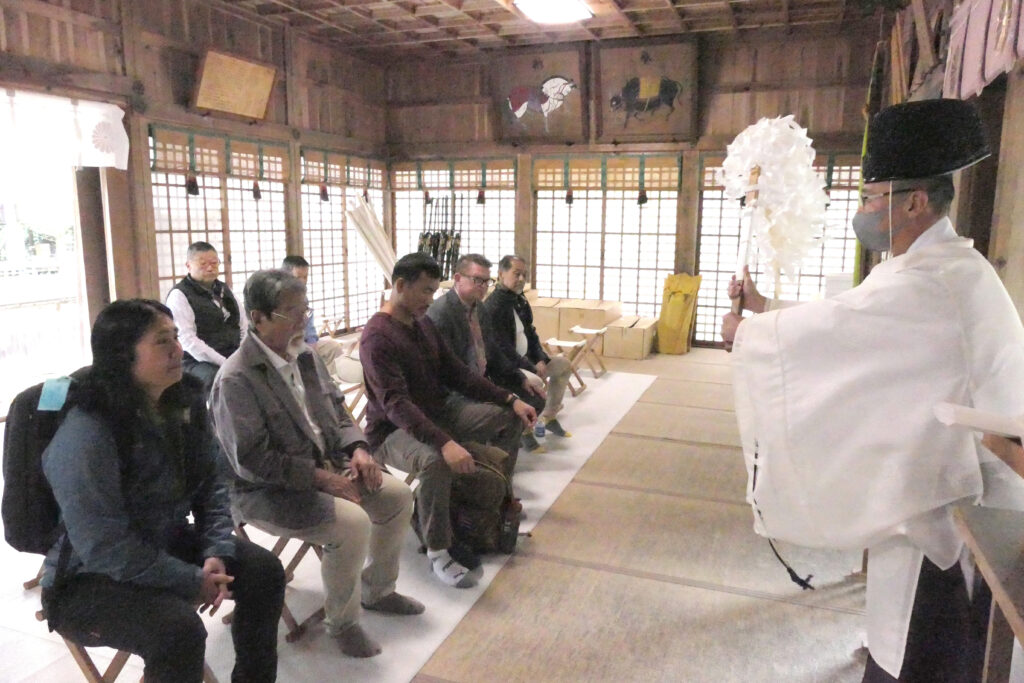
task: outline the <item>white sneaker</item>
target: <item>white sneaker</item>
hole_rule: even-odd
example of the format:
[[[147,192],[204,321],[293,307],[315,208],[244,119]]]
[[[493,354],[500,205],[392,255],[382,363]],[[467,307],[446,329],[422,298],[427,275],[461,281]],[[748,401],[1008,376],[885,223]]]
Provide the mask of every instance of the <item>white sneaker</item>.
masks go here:
[[[459,588],[467,588],[476,585],[476,579],[467,568],[452,558],[447,549],[436,551],[428,551],[427,555],[431,562],[435,575],[448,586]]]

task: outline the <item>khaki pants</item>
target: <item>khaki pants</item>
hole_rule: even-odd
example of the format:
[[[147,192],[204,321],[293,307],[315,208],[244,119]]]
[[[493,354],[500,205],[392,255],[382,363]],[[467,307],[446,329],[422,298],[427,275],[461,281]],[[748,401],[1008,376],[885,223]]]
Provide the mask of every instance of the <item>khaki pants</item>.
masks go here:
[[[419,482],[416,492],[421,535],[429,550],[448,549],[452,543],[450,504],[454,475],[438,449],[432,445],[423,443],[404,430],[399,429],[389,435],[375,453],[375,457],[404,471],[416,474]],[[442,418],[438,420],[438,426],[464,447],[471,441],[493,446],[508,454],[506,473],[510,479],[515,463],[523,424],[511,409],[487,403],[473,402],[457,394],[450,394],[442,408]],[[494,487],[504,487],[501,477],[486,470],[482,470],[473,476],[487,480],[495,478]]]
[[[547,365],[547,384],[546,391],[547,397],[542,407],[530,400],[526,401],[538,410],[538,416],[550,419],[555,417],[561,408],[565,392],[571,373],[571,365],[564,355],[560,354],[551,358]],[[529,383],[543,387],[543,383],[538,376],[531,372],[523,370]],[[534,395],[524,393],[522,387],[512,387],[504,386],[517,393],[524,394],[524,400]]]
[[[399,570],[399,554],[412,512],[412,495],[408,486],[385,473],[381,488],[372,493],[361,487],[362,504],[358,504],[339,498],[334,499],[335,517],[333,521],[302,529],[289,529],[261,520],[248,520],[252,525],[274,535],[285,536],[322,545],[324,550],[321,571],[325,594],[326,625],[330,634],[334,635],[359,622],[361,603],[371,604],[394,592]]]

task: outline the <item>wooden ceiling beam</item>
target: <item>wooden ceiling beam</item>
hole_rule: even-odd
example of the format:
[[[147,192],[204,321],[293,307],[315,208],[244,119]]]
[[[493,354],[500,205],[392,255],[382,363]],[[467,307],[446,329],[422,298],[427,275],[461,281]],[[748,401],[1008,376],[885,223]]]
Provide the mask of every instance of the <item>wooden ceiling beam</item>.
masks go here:
[[[372,12],[346,5],[338,0],[327,0],[330,6],[347,12],[383,28],[390,33],[407,35],[410,31],[401,29],[383,22],[373,17]],[[441,29],[429,22],[425,22],[435,30],[439,30],[449,35],[449,39],[454,40],[460,40],[457,31],[446,29]],[[400,9],[408,15],[419,21],[424,21],[425,17],[418,17],[397,3],[392,3],[392,6]],[[448,55],[449,51],[437,46],[430,47],[444,55]],[[475,46],[471,46],[474,50],[480,50]],[[372,41],[376,44],[376,40]]]
[[[511,45],[497,30],[487,25],[482,21],[463,9],[464,4],[463,0],[438,0],[445,6],[457,12],[462,16],[469,18],[474,24],[501,42],[503,46],[507,47]]]
[[[612,7],[616,16],[627,26],[634,36],[639,37],[643,35],[642,31],[623,8],[619,3],[619,0],[606,0],[608,4]]]
[[[672,13],[676,21],[679,32],[687,32],[687,22],[680,13],[680,9],[676,7],[673,0],[663,0],[666,6]],[[782,1],[786,2],[789,0],[784,0]]]
[[[725,7],[730,24],[731,31],[735,34],[739,34],[739,24],[734,10],[730,2],[727,1],[720,4]]]

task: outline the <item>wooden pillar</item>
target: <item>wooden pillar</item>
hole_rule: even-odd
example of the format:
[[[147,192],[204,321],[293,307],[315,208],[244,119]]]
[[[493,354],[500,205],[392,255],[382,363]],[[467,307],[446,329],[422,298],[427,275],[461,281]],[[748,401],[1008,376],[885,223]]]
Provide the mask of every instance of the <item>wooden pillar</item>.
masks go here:
[[[1024,317],[1024,271],[1020,264],[1024,263],[1024,197],[1019,188],[1024,187],[1024,74],[1018,69],[1008,73],[1007,89],[1005,99],[999,162],[989,247],[989,258],[1001,278],[1017,308],[1018,314]]]
[[[287,254],[305,254],[302,233],[301,143],[294,138],[289,144],[289,173],[285,188],[286,249]],[[284,26],[284,57],[286,116],[287,124],[297,133],[302,120],[302,101],[297,65],[304,63],[303,55],[297,55],[299,40],[290,26]]]
[[[101,184],[104,197],[104,219],[108,253],[108,266],[112,292],[118,298],[138,296],[152,298],[159,298],[156,252],[150,171],[148,123],[140,113],[129,110],[126,116],[130,148],[127,172],[104,168],[101,174]],[[138,62],[140,26],[137,20],[135,3],[121,2],[119,5],[125,74],[134,79],[140,78]]]
[[[535,282],[535,223],[532,177],[532,156],[528,154],[518,154],[517,158],[515,213],[515,231],[514,248],[516,254],[526,259],[530,267],[530,281]]]
[[[86,303],[90,327],[101,309],[110,302],[111,292],[108,279],[107,250],[105,243],[104,214],[99,169],[90,167],[77,170],[75,174],[79,229],[84,263]]]
[[[695,274],[697,265],[697,250],[699,222],[699,209],[701,178],[700,157],[697,151],[689,151],[682,154],[680,193],[677,202],[677,221],[675,267],[675,273]]]
[[[112,168],[105,168],[100,170],[100,180],[103,209],[103,226],[106,255],[107,281],[109,289],[108,295],[111,300],[144,296],[156,296],[157,292],[146,292],[140,280],[142,258],[136,256],[138,248],[138,235],[135,229],[133,201],[128,172]]]

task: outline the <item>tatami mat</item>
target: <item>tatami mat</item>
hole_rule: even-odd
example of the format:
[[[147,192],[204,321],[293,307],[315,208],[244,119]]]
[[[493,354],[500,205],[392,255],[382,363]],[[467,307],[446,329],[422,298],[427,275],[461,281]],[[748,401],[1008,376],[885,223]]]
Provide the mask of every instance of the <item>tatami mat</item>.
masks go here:
[[[596,682],[627,681],[780,683],[851,683],[859,680],[863,663],[853,654],[858,646],[859,617],[685,585],[519,555],[511,560],[487,593],[422,670],[422,681],[567,681]]]
[[[751,508],[746,505],[634,491],[574,482],[567,488],[524,548],[533,553],[643,574],[649,573],[709,587],[855,611],[862,609],[861,583],[850,578],[851,571],[860,566],[860,552],[817,551],[783,545],[778,546],[798,572],[814,574],[817,591],[804,591],[792,583],[772,553],[767,541],[753,533]]]
[[[655,438],[733,446],[739,446],[739,433],[734,414],[730,411],[640,402],[624,417],[614,429],[614,433]]]
[[[608,485],[622,488],[731,502],[744,505],[747,476],[741,452],[738,448],[708,444],[683,443],[612,433],[577,475],[575,481]]]
[[[663,378],[658,378],[641,398],[642,402],[695,407],[729,411],[733,411],[733,391],[731,385],[708,382],[698,382],[686,380]]]

